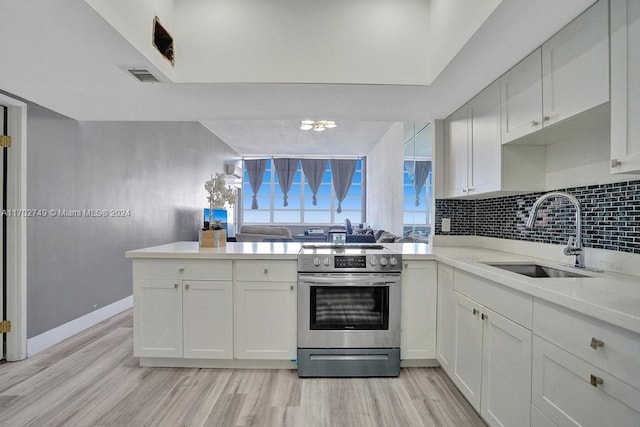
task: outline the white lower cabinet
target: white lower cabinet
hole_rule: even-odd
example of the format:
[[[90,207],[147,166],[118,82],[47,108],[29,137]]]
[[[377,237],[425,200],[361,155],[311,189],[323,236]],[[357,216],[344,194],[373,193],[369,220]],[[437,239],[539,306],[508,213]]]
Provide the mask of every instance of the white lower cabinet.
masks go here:
[[[454,311],[453,276],[453,268],[438,262],[437,271],[438,276],[437,281],[438,285],[437,294],[437,359],[444,371],[451,377],[452,374],[454,355],[454,319],[453,315]]]
[[[231,281],[184,281],[183,286],[183,358],[216,359],[233,359],[233,289]]]
[[[182,285],[180,280],[160,279],[135,279],[134,284],[134,357],[182,357],[183,353],[182,336]]]
[[[463,394],[490,426],[528,426],[530,418],[531,390],[531,332],[521,326],[454,291],[455,309],[455,350],[453,380]]]
[[[134,357],[156,357],[218,359],[229,359],[233,358],[232,323],[232,281],[187,281],[160,279],[137,279],[134,288]]]
[[[640,391],[615,377],[535,335],[533,341],[533,374],[532,403],[544,413],[551,421],[559,426],[589,426],[598,427],[605,426],[628,427],[640,425]]]
[[[296,319],[297,314],[296,305],[296,283],[238,282],[236,286],[236,313],[235,317],[236,357],[240,359],[267,359],[290,360],[295,359],[297,350]]]
[[[479,412],[480,406],[481,381],[482,369],[482,331],[483,327],[480,317],[482,306],[474,301],[454,291],[454,341],[453,380],[463,394],[475,409]]]
[[[403,266],[402,293],[402,309],[401,356],[402,360],[421,359],[436,359],[436,313],[437,291],[437,278],[436,261],[406,261]]]
[[[456,386],[490,426],[529,426],[531,417],[531,360],[532,334],[530,330],[461,293],[459,289],[473,289],[473,293],[481,296],[486,305],[502,306],[507,302],[519,301],[521,305],[521,318],[526,319],[531,317],[532,301],[523,296],[522,302],[511,289],[502,289],[499,285],[454,269],[439,266],[438,299],[443,305],[439,307],[438,319],[443,323],[438,325],[438,360],[447,362],[443,367]]]
[[[483,307],[483,333],[481,415],[490,425],[503,426],[529,426],[530,413],[532,332],[504,317]]]

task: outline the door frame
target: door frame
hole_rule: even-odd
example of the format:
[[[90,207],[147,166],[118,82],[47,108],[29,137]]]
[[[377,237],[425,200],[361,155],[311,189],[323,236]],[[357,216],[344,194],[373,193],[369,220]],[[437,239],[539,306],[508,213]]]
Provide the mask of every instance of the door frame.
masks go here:
[[[10,362],[27,358],[26,306],[26,286],[27,282],[26,255],[26,229],[27,221],[24,215],[8,217],[7,222],[7,263],[6,274],[7,278],[6,315],[7,319],[11,321],[12,329],[6,338],[6,360]],[[27,207],[26,186],[27,158],[27,104],[4,95],[0,93],[0,103],[8,107],[8,132],[12,137],[12,145],[8,151],[7,192],[7,207],[24,213]]]

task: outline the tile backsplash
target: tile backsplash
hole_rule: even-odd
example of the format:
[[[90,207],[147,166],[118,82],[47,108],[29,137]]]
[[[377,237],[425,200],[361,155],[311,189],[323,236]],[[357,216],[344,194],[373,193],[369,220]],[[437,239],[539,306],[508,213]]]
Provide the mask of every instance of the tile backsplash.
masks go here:
[[[470,235],[556,244],[565,244],[570,236],[575,235],[575,208],[564,199],[550,199],[541,206],[534,228],[526,229],[525,224],[532,206],[536,199],[545,192],[475,200],[436,199],[435,235]],[[587,247],[640,254],[640,181],[628,182],[568,188],[555,190],[568,193],[576,197],[582,206],[582,219],[583,245]],[[442,233],[441,218],[451,218],[451,232]]]

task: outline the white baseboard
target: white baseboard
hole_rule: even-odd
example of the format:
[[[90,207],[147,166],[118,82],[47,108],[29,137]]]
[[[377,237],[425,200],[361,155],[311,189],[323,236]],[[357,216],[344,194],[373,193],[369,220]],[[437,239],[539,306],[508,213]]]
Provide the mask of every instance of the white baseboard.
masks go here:
[[[107,319],[133,306],[133,297],[132,295],[80,317],[50,330],[31,338],[27,339],[27,357],[30,357],[46,349]]]

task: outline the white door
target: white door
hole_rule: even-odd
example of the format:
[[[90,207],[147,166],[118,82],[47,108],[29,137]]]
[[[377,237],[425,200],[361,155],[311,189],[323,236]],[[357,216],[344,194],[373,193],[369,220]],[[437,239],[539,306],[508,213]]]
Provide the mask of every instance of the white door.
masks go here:
[[[182,357],[183,353],[182,316],[182,285],[180,281],[173,280],[135,279],[134,285],[134,357]]]
[[[264,359],[291,360],[296,358],[297,344],[296,334],[297,328],[297,317],[296,284],[284,282],[236,282],[235,329],[235,356],[239,359]]]
[[[608,1],[601,0],[564,28],[542,46],[543,85],[543,125],[546,126],[585,111],[609,101],[609,45],[608,22]]]
[[[445,122],[445,131],[446,133],[444,150],[445,154],[445,196],[450,197],[461,196],[467,194],[468,184],[467,180],[469,140],[469,111],[466,105],[464,107],[452,114]]]
[[[8,111],[7,107],[0,105],[0,135],[7,135],[8,131],[7,126],[8,126],[6,118]],[[2,280],[2,290],[0,293],[0,321],[4,320],[5,316],[4,310],[6,290],[6,284],[3,278]],[[2,149],[3,153],[0,162],[0,192],[4,192],[4,155],[5,157],[4,149]],[[4,227],[0,226],[0,246],[0,260],[5,259],[3,250],[5,238],[4,231]],[[0,360],[5,359],[5,346],[4,344],[6,335],[0,333]],[[3,262],[0,261],[0,277],[4,278],[4,270]],[[2,221],[6,220],[6,217],[2,211]],[[0,207],[0,209],[4,209],[4,207]]]
[[[483,336],[482,381],[481,415],[492,426],[516,426],[528,427],[530,423],[531,397],[531,367],[532,333],[528,330],[494,312],[484,308],[482,315],[484,321]]]
[[[482,331],[483,323],[480,318],[482,309],[481,305],[453,290],[455,308],[454,327],[454,366],[452,379],[462,393],[478,412],[480,408],[482,361]]]
[[[501,164],[502,148],[500,136],[500,88],[498,82],[494,83],[486,88],[471,101],[471,143],[470,147],[468,177],[470,194],[477,194],[500,190],[501,186],[501,174],[502,168]]]
[[[437,284],[436,262],[405,262],[404,266],[402,282],[401,359],[434,359],[436,355],[436,318]]]
[[[611,0],[611,147],[611,173],[625,173],[640,172],[640,115],[640,2],[636,0]]]
[[[537,50],[520,62],[500,79],[501,105],[501,123],[502,129],[501,136],[503,144],[536,131],[542,128],[542,86],[541,49]]]
[[[183,357],[188,358],[211,359],[233,359],[233,287],[231,281],[183,281]]]
[[[454,357],[454,309],[455,305],[453,299],[453,268],[438,262],[437,271],[438,279],[437,306],[437,359],[446,373],[451,377]]]

